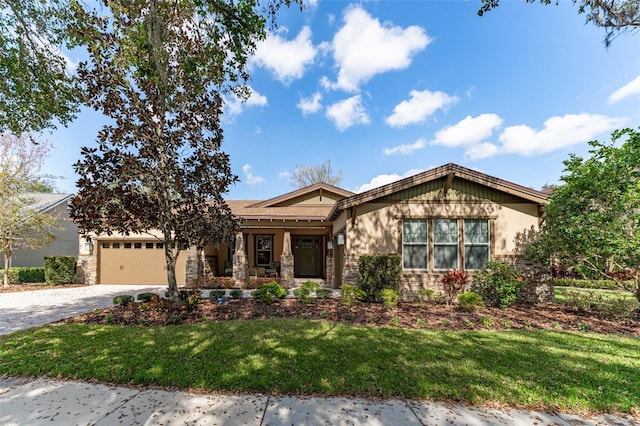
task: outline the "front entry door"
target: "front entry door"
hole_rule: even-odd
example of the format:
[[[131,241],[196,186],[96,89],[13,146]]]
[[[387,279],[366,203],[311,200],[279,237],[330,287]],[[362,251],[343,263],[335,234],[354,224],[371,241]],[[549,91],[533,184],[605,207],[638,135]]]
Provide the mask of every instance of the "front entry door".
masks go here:
[[[294,268],[294,276],[299,277],[323,277],[323,263],[322,236],[292,236],[293,242]]]

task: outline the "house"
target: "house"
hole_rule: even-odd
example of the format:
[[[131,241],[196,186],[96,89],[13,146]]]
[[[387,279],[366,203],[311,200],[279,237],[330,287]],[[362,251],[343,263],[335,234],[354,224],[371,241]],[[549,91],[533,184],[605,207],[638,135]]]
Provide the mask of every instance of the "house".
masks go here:
[[[74,194],[52,193],[29,193],[24,195],[33,200],[33,204],[29,207],[41,213],[46,213],[56,218],[57,229],[50,231],[56,237],[52,242],[39,249],[16,248],[10,260],[11,267],[44,266],[44,256],[72,256],[77,257],[78,253],[78,227],[69,219],[68,204]],[[0,255],[2,262],[4,262],[4,255]]]
[[[290,284],[299,279],[321,279],[329,287],[338,287],[344,283],[357,283],[359,257],[363,255],[400,255],[402,259],[402,293],[408,297],[422,289],[437,286],[439,276],[455,267],[473,273],[489,260],[512,260],[518,258],[518,237],[526,231],[539,228],[548,200],[547,194],[500,179],[454,164],[447,164],[381,187],[357,194],[327,184],[319,183],[266,200],[228,200],[233,213],[241,219],[241,228],[233,244],[217,248],[207,247],[200,251],[193,248],[179,259],[178,280],[181,285],[197,275],[197,264],[205,264],[205,272],[216,276],[230,271],[238,283],[251,276],[278,276]],[[161,277],[164,266],[160,241],[156,238],[112,236],[95,238],[96,253],[80,253],[89,268],[89,275],[96,283],[166,283],[166,278]]]

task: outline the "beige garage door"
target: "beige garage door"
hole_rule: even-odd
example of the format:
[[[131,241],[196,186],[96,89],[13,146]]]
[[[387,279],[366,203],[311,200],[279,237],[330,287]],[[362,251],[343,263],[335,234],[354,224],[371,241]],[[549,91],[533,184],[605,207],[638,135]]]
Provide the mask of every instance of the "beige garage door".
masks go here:
[[[167,279],[163,243],[155,241],[135,240],[137,241],[100,241],[98,245],[99,253],[99,283],[104,284],[168,284]],[[176,268],[176,277],[179,285],[185,285],[185,252],[179,256]]]

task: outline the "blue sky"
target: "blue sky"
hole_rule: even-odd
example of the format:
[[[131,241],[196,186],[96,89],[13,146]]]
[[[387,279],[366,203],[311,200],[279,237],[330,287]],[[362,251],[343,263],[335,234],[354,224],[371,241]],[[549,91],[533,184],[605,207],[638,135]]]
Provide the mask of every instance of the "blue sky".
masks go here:
[[[507,0],[500,7],[480,18],[476,14],[480,1],[368,1],[358,2],[318,0],[301,12],[296,7],[280,14],[279,27],[261,44],[251,62],[251,99],[242,104],[229,97],[225,110],[223,148],[231,157],[233,171],[242,179],[227,194],[231,199],[265,199],[293,190],[288,176],[299,165],[317,165],[328,159],[344,175],[340,187],[358,192],[450,162],[537,189],[558,182],[570,152],[586,156],[589,139],[608,140],[612,129],[640,126],[640,34],[622,34],[607,50],[602,43],[605,31],[585,22],[571,1],[554,7]],[[85,109],[71,125],[48,136],[54,147],[43,171],[58,176],[58,190],[75,193],[75,178],[71,166],[80,156],[80,147],[95,145],[95,137],[104,121],[100,114]]]

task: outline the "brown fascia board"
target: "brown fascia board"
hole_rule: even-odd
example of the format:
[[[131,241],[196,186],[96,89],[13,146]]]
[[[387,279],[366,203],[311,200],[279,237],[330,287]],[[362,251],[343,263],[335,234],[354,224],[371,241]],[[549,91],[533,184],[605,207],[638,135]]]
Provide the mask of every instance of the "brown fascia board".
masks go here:
[[[324,183],[317,183],[312,185],[289,192],[267,200],[261,201],[245,207],[249,208],[270,207],[283,202],[320,189],[335,193],[342,196],[347,197],[355,195],[353,192],[331,185]]]
[[[376,188],[370,190],[339,201],[334,205],[327,218],[330,220],[334,220],[347,208],[371,201],[417,185],[444,177],[452,174],[458,177],[480,184],[541,204],[547,204],[549,196],[543,192],[522,186],[514,183],[463,167],[453,163],[448,164],[434,168],[398,181]]]

